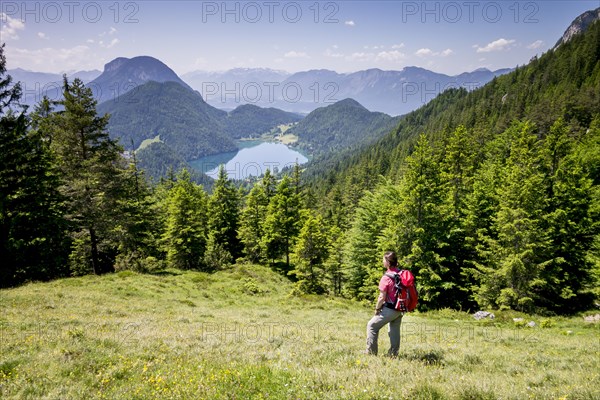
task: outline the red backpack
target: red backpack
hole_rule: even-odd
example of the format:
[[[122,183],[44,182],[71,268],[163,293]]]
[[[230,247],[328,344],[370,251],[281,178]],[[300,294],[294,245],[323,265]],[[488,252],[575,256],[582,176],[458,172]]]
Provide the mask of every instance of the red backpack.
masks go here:
[[[418,301],[418,293],[416,289],[414,275],[408,270],[402,270],[398,273],[386,273],[385,275],[393,279],[395,290],[396,288],[394,303],[394,309],[403,312],[411,312],[417,307]]]

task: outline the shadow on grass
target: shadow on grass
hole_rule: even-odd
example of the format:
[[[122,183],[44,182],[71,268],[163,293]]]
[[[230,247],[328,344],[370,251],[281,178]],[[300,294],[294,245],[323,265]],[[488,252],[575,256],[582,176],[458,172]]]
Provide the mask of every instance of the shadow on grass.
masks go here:
[[[443,352],[436,350],[425,350],[417,349],[410,353],[401,354],[399,357],[412,361],[418,361],[422,362],[426,365],[443,365]]]

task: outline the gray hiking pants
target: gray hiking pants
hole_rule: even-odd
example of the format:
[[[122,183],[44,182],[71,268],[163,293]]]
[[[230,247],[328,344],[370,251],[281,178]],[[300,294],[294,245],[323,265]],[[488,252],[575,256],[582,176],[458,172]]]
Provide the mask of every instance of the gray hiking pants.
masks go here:
[[[378,351],[378,337],[379,331],[384,325],[389,323],[388,329],[388,333],[390,340],[390,348],[388,352],[388,355],[397,357],[400,345],[400,328],[403,313],[387,307],[383,307],[380,313],[372,317],[367,326],[367,353],[377,355]]]

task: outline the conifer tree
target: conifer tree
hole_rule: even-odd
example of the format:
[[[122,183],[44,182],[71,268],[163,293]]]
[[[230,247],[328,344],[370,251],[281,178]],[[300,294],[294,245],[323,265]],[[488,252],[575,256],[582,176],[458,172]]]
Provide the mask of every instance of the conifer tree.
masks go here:
[[[236,260],[241,254],[241,245],[240,240],[237,235],[240,201],[237,191],[232,181],[228,177],[223,165],[221,165],[217,179],[213,187],[213,191],[209,201],[209,230],[214,236],[215,245],[220,245],[212,248],[225,251],[229,253],[229,258]]]
[[[268,200],[265,188],[262,182],[258,182],[252,188],[246,197],[245,206],[241,214],[238,236],[243,246],[243,251],[246,258],[251,262],[256,263],[262,263],[265,259],[265,253],[262,241],[264,234],[264,225],[269,201]]]
[[[63,199],[58,192],[58,178],[53,158],[43,137],[36,131],[28,131],[30,122],[25,113],[19,110],[20,88],[19,84],[12,86],[12,78],[6,74],[6,59],[4,55],[4,44],[0,48],[0,261],[0,287],[16,285],[28,280],[45,280],[67,275],[66,262],[68,243],[64,218]]]
[[[491,227],[492,235],[483,238],[488,250],[487,257],[489,263],[481,268],[481,285],[478,290],[478,302],[485,306],[519,309],[525,311],[532,311],[543,284],[540,278],[544,267],[541,255],[548,244],[547,236],[542,227],[541,221],[545,198],[543,179],[536,152],[537,140],[533,125],[527,121],[514,124],[503,133],[509,146],[506,163],[501,172],[502,179],[498,190],[498,205]]]
[[[291,266],[289,257],[301,225],[300,216],[300,205],[299,196],[295,193],[295,189],[292,185],[289,176],[285,175],[277,187],[276,192],[271,198],[267,210],[267,215],[264,226],[265,232],[263,239],[267,257],[272,263],[281,256],[285,256],[287,269]]]
[[[97,274],[112,270],[117,246],[110,234],[119,215],[118,201],[123,195],[122,187],[125,164],[121,155],[122,149],[115,141],[110,138],[106,129],[109,116],[96,116],[96,102],[90,89],[85,87],[81,80],[76,79],[70,84],[65,76],[63,83],[63,99],[58,103],[65,109],[48,115],[46,121],[40,121],[40,128],[51,141],[51,148],[56,155],[61,177],[61,192],[66,199],[69,215],[68,219],[72,227],[74,240],[73,250],[70,257],[73,270],[79,273],[93,272]]]
[[[204,262],[208,236],[207,225],[208,217],[207,213],[208,201],[206,194],[201,186],[191,182],[190,174],[184,169],[179,174],[173,187],[168,193],[167,202],[167,213],[166,224],[162,239],[163,245],[167,255],[167,265],[173,268],[207,270]]]
[[[324,263],[328,256],[329,245],[327,233],[327,229],[321,216],[308,215],[299,233],[298,238],[294,247],[293,258],[295,262],[295,268],[293,273],[298,279],[297,285],[300,290],[305,293],[321,294],[325,292],[324,276],[325,274]]]

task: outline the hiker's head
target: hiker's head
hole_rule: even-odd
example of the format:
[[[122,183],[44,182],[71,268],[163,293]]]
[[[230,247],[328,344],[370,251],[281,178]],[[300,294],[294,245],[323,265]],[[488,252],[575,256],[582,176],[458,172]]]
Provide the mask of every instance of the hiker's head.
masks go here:
[[[397,257],[395,252],[391,251],[388,251],[384,254],[383,259],[383,263],[386,268],[393,268],[398,266],[398,262]]]

